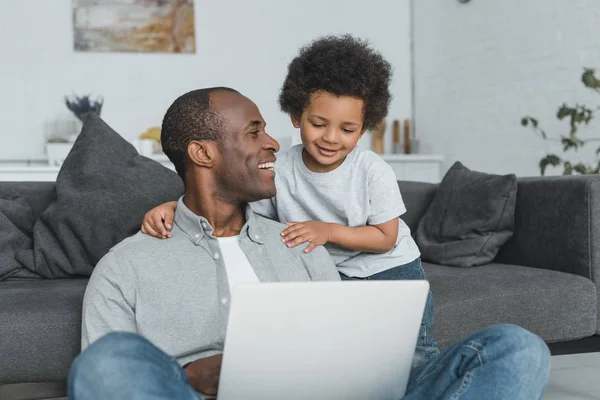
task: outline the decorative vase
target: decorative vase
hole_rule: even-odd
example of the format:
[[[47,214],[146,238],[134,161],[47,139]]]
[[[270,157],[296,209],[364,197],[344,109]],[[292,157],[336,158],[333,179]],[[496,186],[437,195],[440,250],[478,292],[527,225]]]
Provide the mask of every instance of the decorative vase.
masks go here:
[[[60,142],[46,142],[46,149],[48,160],[50,166],[55,166],[60,167],[69,153],[74,143]]]

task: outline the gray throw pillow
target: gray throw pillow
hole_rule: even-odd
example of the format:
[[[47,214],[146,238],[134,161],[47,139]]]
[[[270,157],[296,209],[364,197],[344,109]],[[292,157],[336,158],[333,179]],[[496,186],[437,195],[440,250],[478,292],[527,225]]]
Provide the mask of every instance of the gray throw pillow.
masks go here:
[[[515,174],[501,176],[472,171],[465,167],[460,162],[456,162],[445,175],[426,213],[419,223],[416,234],[416,240],[425,261],[444,265],[460,267],[470,267],[487,264],[493,261],[501,246],[513,235],[517,185]]]
[[[0,198],[0,282],[9,279],[17,279],[34,278],[37,276],[23,268],[16,258],[17,251],[32,249],[32,232],[35,220],[33,216],[33,212],[29,204],[24,198],[13,193],[5,195]]]
[[[55,186],[55,199],[42,214],[33,229],[33,250],[20,252],[17,257],[26,268],[45,278],[64,278],[72,276],[89,276],[97,263],[113,246],[139,230],[144,214],[157,205],[179,198],[183,192],[183,183],[177,174],[155,161],[139,155],[133,146],[112,129],[96,115],[91,114],[86,121],[80,134],[59,172]]]

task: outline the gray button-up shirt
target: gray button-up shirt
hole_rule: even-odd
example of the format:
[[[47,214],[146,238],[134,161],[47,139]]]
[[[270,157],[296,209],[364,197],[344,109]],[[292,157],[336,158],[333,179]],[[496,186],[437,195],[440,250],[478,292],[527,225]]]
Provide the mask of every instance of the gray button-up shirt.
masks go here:
[[[180,199],[175,216],[172,238],[163,240],[139,233],[125,240],[113,248],[97,265],[87,287],[83,304],[82,349],[105,334],[116,331],[126,331],[142,335],[182,364],[222,352],[229,310],[230,296],[226,271],[218,242],[208,221],[190,211]],[[318,247],[308,254],[303,253],[304,244],[290,250],[282,243],[280,234],[286,225],[255,215],[248,206],[245,211],[247,220],[240,233],[240,246],[261,282],[325,280],[339,280],[339,275],[331,258],[323,247]]]

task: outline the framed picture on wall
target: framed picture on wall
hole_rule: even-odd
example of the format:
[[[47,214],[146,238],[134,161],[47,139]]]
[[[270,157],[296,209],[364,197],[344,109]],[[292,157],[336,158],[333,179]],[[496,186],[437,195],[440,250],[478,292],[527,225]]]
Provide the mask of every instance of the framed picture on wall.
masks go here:
[[[74,37],[74,50],[80,52],[139,52],[162,53],[195,53],[195,31],[194,0],[72,0],[73,27]]]

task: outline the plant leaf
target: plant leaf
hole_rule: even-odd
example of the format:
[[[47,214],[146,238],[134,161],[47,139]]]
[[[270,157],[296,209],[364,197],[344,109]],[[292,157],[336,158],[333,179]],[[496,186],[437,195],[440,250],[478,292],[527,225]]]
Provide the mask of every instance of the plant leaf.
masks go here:
[[[574,170],[580,174],[588,174],[592,172],[592,168],[590,166],[582,164],[583,163],[577,163],[573,168]]]
[[[569,137],[562,137],[561,142],[563,145],[563,151],[566,151],[572,148],[576,150],[584,144],[585,143],[581,140],[573,136]]]
[[[548,165],[554,166],[558,166],[562,161],[559,157],[553,154],[550,154],[540,160],[539,164],[541,175],[543,176]]]
[[[596,89],[600,88],[600,80],[598,80],[595,76],[595,70],[590,68],[584,68],[584,72],[582,75],[582,81],[585,86],[592,89]]]
[[[563,175],[572,175],[573,171],[573,167],[571,163],[567,161],[568,162],[564,162],[564,166]]]

